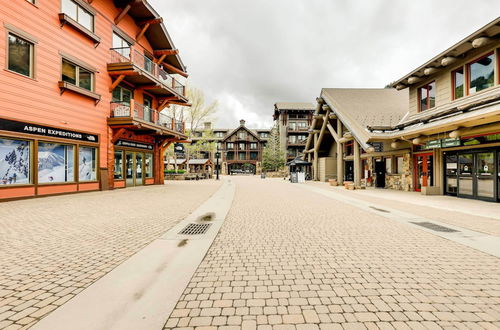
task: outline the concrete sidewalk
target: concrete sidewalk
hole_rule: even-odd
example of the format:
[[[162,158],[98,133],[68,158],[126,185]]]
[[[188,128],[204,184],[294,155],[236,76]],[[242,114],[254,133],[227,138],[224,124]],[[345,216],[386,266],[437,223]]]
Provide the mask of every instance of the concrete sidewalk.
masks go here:
[[[373,188],[356,190],[348,190],[340,186],[335,187],[323,182],[307,182],[306,184],[326,190],[340,192],[346,196],[375,203],[379,205],[389,207],[408,212],[442,222],[491,235],[500,236],[500,203],[486,202],[482,201],[459,198],[451,196],[426,196],[416,192],[407,192],[384,189],[377,189]]]

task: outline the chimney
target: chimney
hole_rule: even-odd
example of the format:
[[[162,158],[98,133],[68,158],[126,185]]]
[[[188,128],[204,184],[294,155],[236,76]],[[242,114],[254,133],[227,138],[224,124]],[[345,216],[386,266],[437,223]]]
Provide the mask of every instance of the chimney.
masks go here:
[[[245,121],[246,120],[242,119],[240,121],[240,126],[245,126]]]
[[[212,128],[212,123],[210,122],[205,122],[204,125],[204,129],[207,130],[211,130]]]

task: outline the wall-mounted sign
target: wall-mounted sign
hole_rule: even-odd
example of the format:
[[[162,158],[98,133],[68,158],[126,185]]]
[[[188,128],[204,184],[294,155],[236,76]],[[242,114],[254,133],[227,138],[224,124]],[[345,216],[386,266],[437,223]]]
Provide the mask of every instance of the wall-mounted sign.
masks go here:
[[[0,119],[0,130],[22,133],[27,134],[38,135],[48,137],[54,137],[87,142],[91,142],[95,143],[99,142],[99,136],[95,134],[90,134],[79,132],[56,128],[47,126],[4,119]]]
[[[431,140],[426,142],[426,149],[442,148],[441,147],[441,140]]]
[[[128,147],[142,149],[149,150],[153,150],[153,145],[140,142],[131,141],[123,140],[119,140],[114,144],[117,146]]]
[[[442,148],[451,147],[460,146],[460,139],[458,138],[444,138],[446,139],[442,139],[441,142]]]

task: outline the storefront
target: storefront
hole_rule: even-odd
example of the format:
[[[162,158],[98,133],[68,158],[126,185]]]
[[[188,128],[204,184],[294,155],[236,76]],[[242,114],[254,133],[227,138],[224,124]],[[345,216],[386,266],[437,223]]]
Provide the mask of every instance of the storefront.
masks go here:
[[[2,119],[0,123],[0,199],[7,199],[54,194],[70,193],[81,191],[98,190],[100,186],[99,163],[99,135],[24,122]]]
[[[119,140],[115,143],[114,158],[114,188],[120,188],[154,184],[154,174],[153,167],[154,161],[153,144],[123,140]]]
[[[460,139],[460,147],[447,150],[443,152],[444,170],[444,180],[445,194],[466,198],[478,199],[488,201],[500,201],[500,133],[493,133],[484,135],[464,137]]]

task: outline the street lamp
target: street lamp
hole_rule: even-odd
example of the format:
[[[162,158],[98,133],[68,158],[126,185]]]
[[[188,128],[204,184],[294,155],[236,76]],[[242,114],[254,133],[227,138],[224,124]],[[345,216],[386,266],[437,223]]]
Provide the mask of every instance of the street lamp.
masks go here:
[[[217,145],[217,150],[215,155],[216,157],[216,180],[219,180],[219,161],[220,155],[219,148]]]

